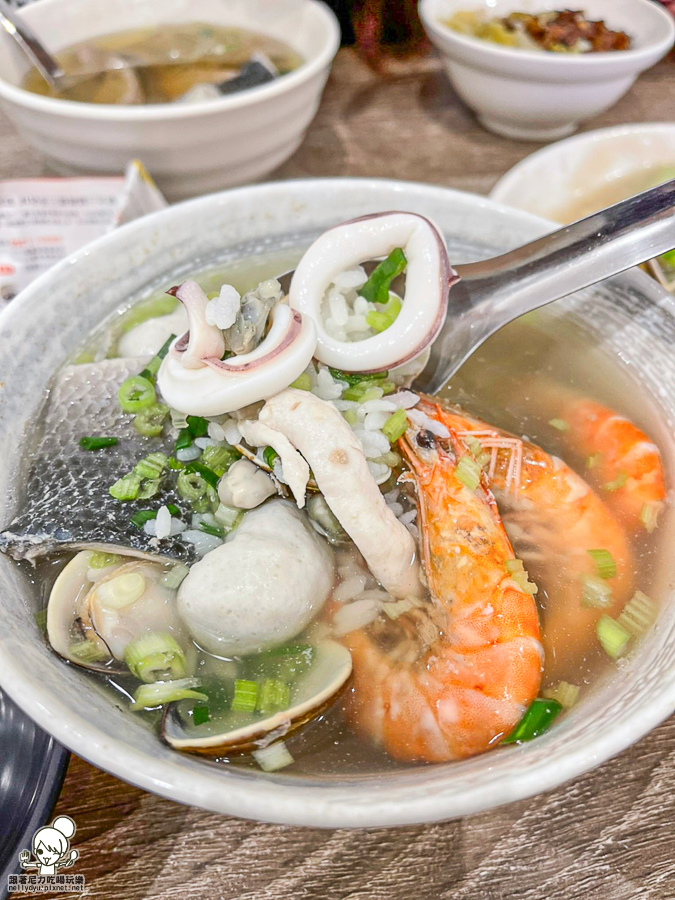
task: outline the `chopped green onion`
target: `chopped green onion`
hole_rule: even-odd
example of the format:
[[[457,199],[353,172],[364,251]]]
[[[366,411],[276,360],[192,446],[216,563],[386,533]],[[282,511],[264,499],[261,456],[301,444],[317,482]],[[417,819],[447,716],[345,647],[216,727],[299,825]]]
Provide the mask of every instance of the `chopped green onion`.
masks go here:
[[[168,468],[172,470],[179,471],[186,468],[186,463],[180,461],[173,457],[169,457],[168,464]]]
[[[186,468],[187,472],[199,474],[204,481],[212,487],[216,488],[220,479],[218,474],[207,466],[199,462],[195,461],[189,463]]]
[[[94,641],[85,639],[72,644],[68,647],[68,652],[70,656],[82,663],[90,663],[107,661],[110,657],[109,653]]]
[[[365,402],[365,399],[380,399],[384,395],[380,383],[363,381],[346,389],[343,395],[343,399],[358,402]]]
[[[601,645],[605,651],[611,658],[615,659],[624,654],[631,637],[630,632],[620,623],[606,614],[603,614],[597,623],[596,628],[596,633]]]
[[[456,478],[470,490],[474,490],[479,486],[482,469],[475,459],[468,454],[461,457],[454,471]]]
[[[618,624],[635,636],[640,636],[646,632],[656,620],[658,612],[658,607],[655,601],[640,591],[636,591],[633,597],[626,605],[617,619]]]
[[[598,576],[603,579],[610,579],[615,577],[617,573],[617,568],[615,560],[608,550],[603,548],[599,549],[589,549],[587,552],[595,562]]]
[[[587,469],[592,469],[597,467],[602,462],[603,456],[602,452],[597,452],[587,457],[585,464]]]
[[[46,607],[34,613],[34,620],[36,625],[41,632],[46,632],[47,623],[47,619],[48,611]]]
[[[178,588],[189,572],[188,566],[178,563],[167,570],[161,578],[160,580],[160,584],[170,590],[175,590]]]
[[[203,452],[200,463],[211,469],[220,477],[225,473],[236,460],[240,458],[241,454],[234,448],[227,446],[207,446]]]
[[[192,445],[193,441],[193,437],[188,426],[180,430],[175,446],[176,451],[183,449],[186,449]]]
[[[187,422],[187,426],[193,438],[203,437],[207,435],[209,423],[207,419],[199,416],[188,415],[186,418]]]
[[[144,634],[129,643],[125,650],[125,662],[132,674],[144,682],[151,683],[159,681],[173,680],[185,677],[186,673],[186,661],[184,652],[170,633],[154,633]]]
[[[624,487],[627,481],[627,474],[624,470],[618,473],[615,479],[602,485],[603,490],[610,492],[612,492]]]
[[[156,495],[159,491],[161,486],[161,479],[149,479],[142,484],[139,490],[137,499],[141,500],[150,499]]]
[[[396,294],[390,294],[388,303],[379,310],[372,310],[367,313],[366,318],[366,323],[374,330],[379,333],[384,331],[391,326],[398,316],[402,306],[401,300]]]
[[[141,371],[140,376],[152,381],[154,381],[161,365],[161,363],[167,354],[170,346],[176,336],[172,334],[154,357],[150,361],[146,367]]]
[[[294,762],[294,758],[288,750],[284,742],[278,741],[266,747],[253,751],[252,755],[263,771],[268,772],[274,772],[286,767]]]
[[[237,679],[234,686],[234,695],[232,701],[231,708],[233,711],[252,712],[256,709],[258,690],[258,683],[254,681]]]
[[[513,579],[524,591],[533,596],[537,593],[538,589],[537,585],[529,580],[529,576],[521,559],[510,559],[505,562],[506,570]]]
[[[470,436],[465,437],[465,442],[471,454],[483,469],[491,459],[491,452],[485,449],[477,439],[469,435]]]
[[[203,521],[199,523],[198,529],[203,532],[210,535],[222,538],[225,534],[225,529],[222,527],[217,525],[213,525]]]
[[[208,701],[207,695],[193,689],[199,686],[199,681],[195,678],[184,678],[178,680],[174,680],[141,685],[134,694],[134,702],[130,707],[133,711],[161,706],[167,703],[174,702],[185,699],[193,699],[201,701]]]
[[[137,499],[142,479],[134,472],[133,472],[116,481],[109,489],[109,492],[112,497],[121,501],[129,501]]]
[[[168,464],[168,457],[163,453],[159,452],[155,452],[140,460],[134,467],[133,472],[140,477],[146,479],[156,479],[161,476]]]
[[[356,410],[352,408],[347,409],[342,411],[342,415],[345,420],[352,427],[357,424],[358,419],[357,415]]]
[[[364,297],[367,301],[384,305],[388,301],[391,282],[406,269],[407,261],[402,248],[395,248],[374,270],[364,285],[357,292],[360,296]]]
[[[156,403],[151,406],[143,410],[135,415],[133,422],[134,429],[140,434],[147,437],[156,437],[160,435],[169,412],[169,407],[160,403]]]
[[[266,446],[263,452],[263,457],[267,465],[272,469],[274,461],[278,458],[278,454],[271,446]]]
[[[401,458],[395,451],[388,451],[372,459],[373,462],[383,464],[393,468],[401,463]]]
[[[549,688],[543,691],[543,696],[548,699],[557,700],[564,709],[568,709],[575,705],[580,691],[580,687],[569,683],[565,681],[561,681],[555,688]]]
[[[201,499],[205,496],[208,485],[199,474],[186,468],[186,469],[180,472],[177,479],[176,488],[180,496],[184,499],[192,503]]]
[[[154,509],[144,509],[138,511],[131,516],[130,522],[139,528],[142,528],[144,524],[148,521],[156,519],[158,510]],[[167,508],[172,516],[180,516],[180,510],[174,504],[167,504]]]
[[[192,501],[192,510],[197,513],[214,512],[218,507],[220,501],[217,493],[214,488],[207,484],[204,496],[199,499]]]
[[[612,605],[612,588],[608,586],[604,580],[594,575],[585,575],[582,579],[583,588],[582,592],[581,603],[582,607],[606,608]]]
[[[305,372],[298,377],[295,381],[291,383],[290,387],[295,389],[307,391],[311,391],[312,385],[311,378],[309,374]]]
[[[83,450],[90,451],[97,451],[109,447],[116,446],[118,442],[118,439],[114,437],[108,437],[82,436],[79,441],[79,445]]]
[[[569,423],[562,419],[555,418],[550,420],[548,424],[560,431],[567,431],[570,427]]]
[[[354,386],[364,382],[378,382],[385,381],[388,375],[388,371],[384,370],[379,372],[375,372],[362,374],[356,373],[347,373],[335,368],[329,367],[329,371],[335,380],[347,383],[350,386]]]
[[[192,711],[192,719],[195,726],[206,724],[210,720],[210,715],[208,706],[201,704],[197,704]]]
[[[562,705],[557,699],[546,699],[536,698],[530,705],[515,729],[506,737],[502,740],[502,744],[518,743],[531,740],[541,735],[548,729],[562,709]]]
[[[656,503],[644,502],[639,517],[641,522],[650,535],[658,525],[658,517],[661,507],[661,503]]]
[[[89,567],[96,570],[102,569],[122,561],[120,555],[96,551],[98,552],[92,552],[89,561]]]
[[[256,707],[257,711],[265,715],[279,711],[285,710],[289,707],[290,701],[290,687],[285,683],[279,680],[267,678],[261,685],[258,695]]]
[[[221,503],[216,510],[214,514],[216,522],[229,532],[237,526],[243,517],[244,513],[241,509],[227,506]]]
[[[136,413],[155,404],[156,400],[155,388],[152,382],[141,376],[132,376],[123,382],[118,391],[118,399],[121,409],[126,413]]]
[[[398,409],[389,417],[382,427],[382,431],[389,441],[393,443],[403,436],[407,429],[408,423],[406,412],[404,409]]]

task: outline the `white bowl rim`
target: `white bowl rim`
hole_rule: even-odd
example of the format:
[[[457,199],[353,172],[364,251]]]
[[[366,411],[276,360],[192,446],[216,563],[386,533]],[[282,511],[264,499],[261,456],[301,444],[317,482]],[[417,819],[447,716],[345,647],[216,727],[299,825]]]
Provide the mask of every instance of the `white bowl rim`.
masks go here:
[[[636,5],[640,4],[647,15],[651,13],[660,18],[665,28],[664,36],[647,44],[643,47],[619,51],[604,51],[579,55],[569,54],[544,53],[540,51],[516,48],[503,47],[498,44],[462,34],[451,29],[430,12],[437,0],[421,0],[419,7],[421,19],[429,29],[467,49],[491,58],[495,62],[513,60],[515,51],[518,58],[539,61],[553,69],[564,70],[583,62],[597,69],[609,63],[617,63],[617,57],[626,62],[638,65],[643,62],[649,62],[657,52],[665,52],[675,42],[675,18],[662,7],[650,0],[632,0]]]
[[[205,765],[203,772],[176,777],[181,764],[154,758],[117,738],[103,740],[100,732],[78,713],[75,720],[69,703],[45,704],[25,677],[20,664],[0,643],[0,685],[22,709],[29,709],[31,718],[60,742],[96,766],[140,788],[166,796],[178,802],[245,818],[294,825],[328,828],[391,826],[437,821],[476,813],[544,792],[582,774],[632,745],[675,710],[675,678],[665,683],[648,708],[634,709],[609,727],[594,734],[580,749],[557,760],[557,764],[523,765],[511,775],[500,796],[495,798],[492,786],[451,789],[453,805],[450,809],[441,779],[435,792],[407,794],[404,804],[398,797],[388,798],[385,772],[378,781],[378,797],[366,807],[350,802],[365,782],[351,780],[347,774],[341,786],[325,782],[321,785],[264,775],[240,781],[223,779],[223,793],[214,792],[214,771]],[[103,247],[114,247],[118,235],[141,233],[160,220],[181,214],[182,209],[217,204],[229,197],[289,194],[298,200],[304,192],[340,187],[366,193],[369,188],[387,188],[396,196],[410,189],[422,198],[427,194],[431,200],[445,194],[449,203],[470,200],[474,204],[539,226],[543,232],[552,230],[550,221],[469,193],[427,184],[372,178],[326,178],[282,181],[242,187],[188,200],[131,222],[85,246],[40,276],[0,313],[0,330],[9,327],[26,312],[35,296],[49,293],[49,280]],[[663,301],[671,299],[645,273],[634,271],[623,275]],[[527,754],[526,745],[510,747],[503,753]],[[669,313],[675,318],[675,303],[664,302]],[[226,793],[227,803],[217,801]]]
[[[675,139],[675,122],[656,122],[630,123],[609,126],[580,133],[552,143],[533,152],[510,168],[495,184],[488,195],[491,200],[501,204],[510,205],[508,197],[513,194],[514,188],[533,164],[538,165],[550,158],[552,160],[565,155],[571,149],[584,144],[600,144],[605,140],[631,135],[667,133],[672,133]]]
[[[321,16],[329,31],[325,44],[314,59],[304,62],[295,70],[272,82],[248,89],[238,94],[186,104],[153,104],[127,105],[97,104],[43,96],[13,85],[0,76],[0,97],[20,106],[44,113],[67,116],[80,119],[110,121],[185,119],[210,113],[232,110],[270,100],[310,80],[329,65],[339,49],[341,37],[340,25],[333,11],[321,0],[303,0]],[[29,5],[20,12],[27,15],[27,22],[35,15],[35,10],[63,3],[67,0],[43,0],[38,4]]]

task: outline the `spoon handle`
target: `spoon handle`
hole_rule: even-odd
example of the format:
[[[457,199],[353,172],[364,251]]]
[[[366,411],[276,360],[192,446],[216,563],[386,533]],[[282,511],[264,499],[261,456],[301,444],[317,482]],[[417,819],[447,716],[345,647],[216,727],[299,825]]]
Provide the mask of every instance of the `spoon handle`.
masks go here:
[[[0,26],[14,39],[45,79],[52,87],[56,86],[57,79],[63,76],[63,71],[57,61],[47,50],[23,19],[6,0],[0,0]]]
[[[675,179],[651,189],[545,236],[529,244],[489,260],[456,267],[462,278],[474,310],[481,306],[490,322],[490,333],[519,316],[655,257],[675,247]]]

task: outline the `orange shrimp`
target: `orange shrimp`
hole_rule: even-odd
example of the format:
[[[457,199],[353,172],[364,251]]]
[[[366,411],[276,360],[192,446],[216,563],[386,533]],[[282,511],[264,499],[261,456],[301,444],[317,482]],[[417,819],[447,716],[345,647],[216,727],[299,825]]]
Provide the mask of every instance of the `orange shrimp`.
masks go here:
[[[424,564],[431,600],[405,612],[393,621],[382,618],[345,638],[353,656],[354,688],[347,712],[356,730],[381,744],[391,756],[399,760],[440,761],[464,758],[482,752],[512,730],[541,685],[542,657],[537,610],[533,598],[509,573],[505,564],[515,557],[484,475],[475,489],[470,489],[456,474],[457,461],[468,453],[465,443],[450,429],[450,438],[442,441],[412,425],[399,444],[411,470],[407,477],[416,482]],[[425,411],[443,423],[446,416],[439,406]]]
[[[565,436],[578,453],[588,458],[594,476],[605,489],[605,501],[619,519],[629,528],[644,527],[651,531],[656,526],[658,515],[664,504],[665,496],[663,467],[658,447],[631,421],[600,404],[584,398],[571,398],[562,405],[561,416],[568,427]]]
[[[625,531],[617,519],[585,481],[561,460],[528,442],[471,417],[459,408],[447,408],[445,422],[465,438],[473,437],[489,457],[488,481],[497,498],[507,531],[534,580],[547,585],[548,597],[544,602],[543,641],[546,657],[546,678],[554,679],[570,675],[570,667],[578,663],[596,643],[595,624],[603,612],[616,613],[629,598],[633,587],[633,557]],[[584,592],[588,590],[589,577],[612,591],[605,608],[584,606]],[[588,551],[605,549],[616,563],[616,576],[598,580],[596,560]],[[418,408],[428,414],[434,403],[422,399]]]

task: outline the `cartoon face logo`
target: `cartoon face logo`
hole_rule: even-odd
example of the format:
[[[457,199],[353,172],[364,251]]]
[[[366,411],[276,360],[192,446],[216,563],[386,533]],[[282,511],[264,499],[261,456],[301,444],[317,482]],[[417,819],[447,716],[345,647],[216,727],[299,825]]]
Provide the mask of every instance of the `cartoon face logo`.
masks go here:
[[[55,875],[58,868],[70,868],[79,857],[79,851],[70,849],[70,839],[74,834],[76,830],[75,822],[68,816],[60,816],[55,819],[52,825],[41,828],[35,833],[32,846],[34,858],[31,862],[31,853],[25,849],[20,855],[20,863],[23,869],[37,869],[39,875]]]

